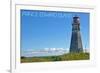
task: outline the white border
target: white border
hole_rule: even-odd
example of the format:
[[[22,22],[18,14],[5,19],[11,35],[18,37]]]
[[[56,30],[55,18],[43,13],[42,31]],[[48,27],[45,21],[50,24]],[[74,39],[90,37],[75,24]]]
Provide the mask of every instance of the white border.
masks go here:
[[[95,65],[95,52],[94,48],[95,50],[94,43],[95,43],[94,39],[95,41],[94,37],[95,39],[94,32],[95,34],[94,29],[95,31],[94,21],[95,17],[94,19],[94,8],[92,7],[88,7],[84,8],[86,7],[73,6],[75,7],[71,6],[45,6],[41,5],[43,6],[39,5],[25,5],[17,4],[17,6],[16,4],[14,8],[15,10],[13,14],[12,12],[13,17],[12,15],[12,22],[11,22],[12,24],[11,29],[12,35],[10,36],[12,36],[11,40],[12,38],[11,53],[12,53],[11,56],[12,56],[11,59],[11,70],[12,72],[27,71],[37,71],[41,70],[39,71],[46,70],[60,69],[73,68],[77,68],[75,67],[79,68],[80,66],[83,67],[91,66]],[[21,64],[20,61],[20,9],[26,9],[30,10],[28,9],[32,10],[32,9],[36,10],[40,10],[55,11],[64,11],[68,12],[66,11],[79,12],[89,12],[90,14],[90,37],[91,35],[90,40],[90,55],[91,53],[90,57],[90,60],[74,61],[68,61],[54,62],[50,62],[34,63],[25,63]]]

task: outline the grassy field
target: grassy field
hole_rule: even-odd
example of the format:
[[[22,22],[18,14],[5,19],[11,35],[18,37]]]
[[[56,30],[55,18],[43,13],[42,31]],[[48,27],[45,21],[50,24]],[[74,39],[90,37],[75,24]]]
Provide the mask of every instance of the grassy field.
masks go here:
[[[66,61],[79,60],[88,60],[89,58],[89,53],[67,53],[69,54],[65,54],[57,56],[53,56],[39,57],[21,57],[21,63],[25,63],[36,62],[44,62],[57,61]]]

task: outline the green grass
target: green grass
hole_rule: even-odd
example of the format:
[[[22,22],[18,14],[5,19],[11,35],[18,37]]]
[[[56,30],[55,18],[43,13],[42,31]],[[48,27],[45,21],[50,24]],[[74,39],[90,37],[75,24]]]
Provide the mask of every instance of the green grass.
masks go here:
[[[89,60],[89,53],[67,53],[69,54],[65,54],[57,56],[53,56],[39,57],[21,57],[21,63],[25,63],[36,62],[44,62],[57,61],[65,61],[78,60]]]

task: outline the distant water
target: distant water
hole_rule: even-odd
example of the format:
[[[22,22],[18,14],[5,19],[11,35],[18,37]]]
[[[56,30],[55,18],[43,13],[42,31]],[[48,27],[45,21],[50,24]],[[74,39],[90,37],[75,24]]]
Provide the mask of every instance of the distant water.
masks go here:
[[[68,53],[68,51],[64,51],[66,50],[62,51],[37,51],[29,52],[24,54],[25,57],[35,57],[48,56],[55,56],[62,55],[66,53]]]
[[[65,50],[40,50],[28,51],[24,52],[24,55],[21,56],[30,57],[36,57],[49,56],[55,56],[62,55],[70,52],[69,51],[68,49],[63,49]],[[84,52],[89,52],[89,49],[83,49]]]

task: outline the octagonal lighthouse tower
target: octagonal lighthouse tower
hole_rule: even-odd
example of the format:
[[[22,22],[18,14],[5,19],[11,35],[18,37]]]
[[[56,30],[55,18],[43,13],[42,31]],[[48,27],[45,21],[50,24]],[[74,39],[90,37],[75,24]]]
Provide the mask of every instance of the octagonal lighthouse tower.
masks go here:
[[[78,16],[74,16],[76,17],[73,17],[72,29],[72,33],[70,47],[70,53],[76,53],[83,52],[83,48],[82,43],[80,31],[80,18]]]

